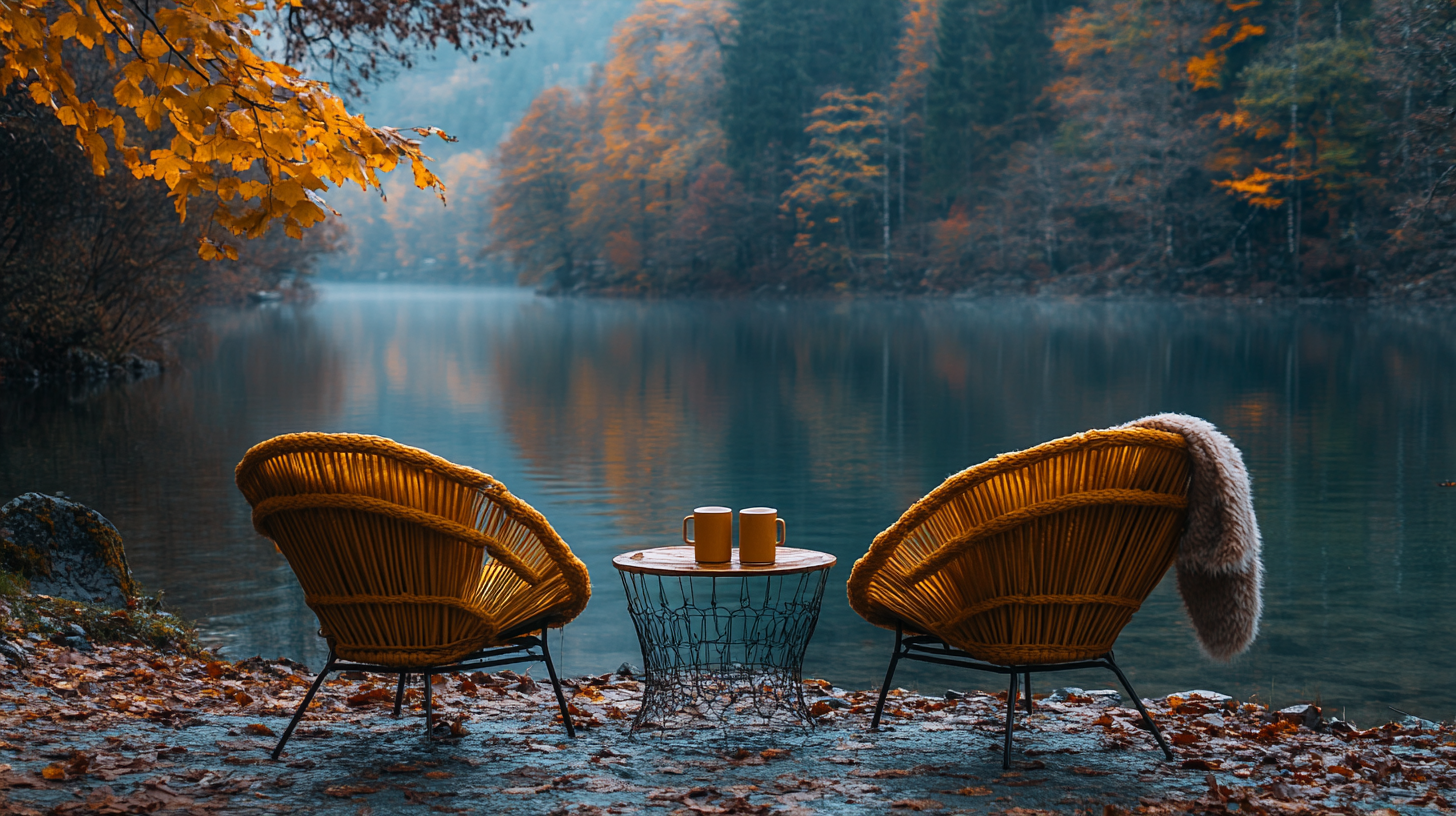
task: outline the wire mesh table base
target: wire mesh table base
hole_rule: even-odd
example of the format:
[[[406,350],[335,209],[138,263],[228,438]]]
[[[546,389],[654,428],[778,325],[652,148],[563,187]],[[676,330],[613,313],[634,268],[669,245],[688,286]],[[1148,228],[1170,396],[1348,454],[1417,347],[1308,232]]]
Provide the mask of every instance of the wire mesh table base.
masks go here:
[[[645,671],[643,700],[631,730],[653,726],[662,729],[677,723],[696,725],[714,721],[725,725],[735,714],[760,718],[766,725],[785,721],[808,725],[814,724],[802,692],[802,661],[817,621],[829,571],[819,570],[782,575],[685,576],[620,572],[642,651]]]

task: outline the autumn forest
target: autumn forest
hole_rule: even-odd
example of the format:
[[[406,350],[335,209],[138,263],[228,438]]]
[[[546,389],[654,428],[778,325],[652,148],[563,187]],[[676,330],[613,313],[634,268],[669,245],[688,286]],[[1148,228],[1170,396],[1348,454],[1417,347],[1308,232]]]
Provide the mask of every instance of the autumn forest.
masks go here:
[[[0,13],[0,374],[113,365],[135,352],[165,358],[165,340],[201,308],[304,279],[327,256],[359,277],[519,282],[545,291],[626,295],[711,293],[1146,294],[1453,299],[1456,289],[1456,0],[653,0],[606,2],[491,0],[333,3],[329,0],[2,0]],[[382,83],[442,54],[458,60],[453,78],[421,73],[415,90],[474,76],[481,91],[437,114],[475,129],[460,144],[430,121],[376,122],[358,112]],[[379,241],[392,230],[414,236],[390,249]]]
[[[1456,5],[1448,0],[1094,0],[1076,4],[1062,0],[644,0],[613,34],[609,58],[584,88],[556,87],[541,93],[497,156],[489,247],[514,265],[524,280],[554,291],[653,292],[730,291],[1141,292],[1263,296],[1429,296],[1453,288]]]

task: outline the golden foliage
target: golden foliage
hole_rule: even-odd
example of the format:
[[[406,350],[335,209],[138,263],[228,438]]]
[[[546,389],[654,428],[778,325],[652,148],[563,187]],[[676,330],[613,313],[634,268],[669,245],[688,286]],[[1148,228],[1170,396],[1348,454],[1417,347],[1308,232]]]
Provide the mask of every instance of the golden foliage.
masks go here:
[[[1221,84],[1220,78],[1226,63],[1226,57],[1222,53],[1215,51],[1210,51],[1201,56],[1196,56],[1189,59],[1186,67],[1189,78],[1193,81],[1195,89],[1219,88]]]
[[[849,237],[851,211],[862,203],[872,201],[886,168],[882,135],[885,125],[885,96],[875,93],[856,95],[837,88],[821,95],[820,106],[810,113],[806,131],[811,137],[809,154],[797,162],[799,170],[789,188],[782,195],[781,211],[793,214],[797,232],[793,254],[805,269],[815,272],[834,272],[846,267],[853,272],[853,242]],[[836,236],[839,240],[826,240],[827,234]]]
[[[1288,174],[1272,173],[1256,167],[1251,173],[1242,178],[1214,181],[1216,186],[1222,188],[1239,197],[1250,205],[1267,209],[1276,209],[1285,205],[1286,199],[1270,194],[1276,184],[1281,184],[1293,181],[1296,177]]]
[[[1266,33],[1266,26],[1251,23],[1248,18],[1241,18],[1236,29],[1230,20],[1222,20],[1209,29],[1201,38],[1202,42],[1210,44],[1222,40],[1221,44],[1201,55],[1197,55],[1189,59],[1186,65],[1186,71],[1196,90],[1221,89],[1224,84],[1224,73],[1227,63],[1227,51],[1253,37],[1261,36]],[[1258,2],[1239,4],[1240,9],[1258,6]]]
[[[570,203],[576,183],[577,156],[583,121],[584,106],[571,92],[555,86],[538,95],[510,137],[501,145],[497,159],[498,181],[493,193],[491,229],[494,239],[491,249],[522,269],[522,281],[538,280],[552,272],[568,277],[575,263],[576,248],[570,227]]]
[[[106,133],[126,168],[139,178],[153,178],[167,184],[178,215],[185,219],[189,198],[209,192],[223,201],[210,218],[237,236],[259,237],[277,220],[291,237],[324,219],[328,208],[320,192],[352,181],[362,189],[379,188],[378,174],[408,163],[418,188],[445,189],[428,167],[420,142],[397,129],[372,127],[360,116],[348,112],[326,83],[306,78],[292,66],[264,59],[253,49],[253,23],[265,4],[260,0],[178,0],[161,8],[134,0],[0,0],[0,90],[22,85],[36,104],[48,107],[73,134],[99,176],[111,169]],[[116,74],[111,103],[79,93],[65,56],[66,47],[100,48]],[[169,147],[143,152],[127,142],[126,122],[119,110],[129,111],[150,131],[168,125],[176,132]],[[198,251],[201,258],[237,257],[237,248],[203,237]],[[415,128],[415,135],[448,137],[436,128]],[[277,9],[300,5],[301,0],[272,0]]]
[[[1371,82],[1364,69],[1371,59],[1367,46],[1355,41],[1322,40],[1298,45],[1289,52],[1254,63],[1242,73],[1243,93],[1234,100],[1234,112],[1217,114],[1220,128],[1232,131],[1228,152],[1212,161],[1233,177],[1215,184],[1253,206],[1272,210],[1286,204],[1297,184],[1301,188],[1302,209],[1327,212],[1338,220],[1342,205],[1370,194],[1381,184],[1371,157],[1377,154],[1369,126],[1374,108]],[[1300,70],[1293,84],[1289,55],[1296,54]],[[1290,116],[1297,111],[1298,118],[1291,128]]]
[[[905,111],[905,116],[918,119],[919,114],[909,109],[924,97],[928,76],[935,54],[940,0],[912,0],[908,3],[904,20],[905,30],[897,46],[900,70],[891,86],[889,95],[891,103],[895,108]]]
[[[1053,35],[1054,49],[1063,59],[1068,68],[1078,68],[1083,62],[1096,56],[1116,54],[1138,60],[1145,51],[1145,46],[1153,40],[1159,25],[1138,2],[1115,2],[1104,9],[1090,11],[1080,6],[1068,10],[1056,27]]]
[[[609,60],[592,83],[581,95],[557,87],[542,92],[500,151],[492,223],[493,249],[522,269],[522,279],[536,282],[551,274],[564,287],[584,273],[634,290],[654,285],[643,273],[644,268],[662,269],[673,234],[700,232],[705,225],[684,220],[703,213],[691,197],[701,173],[721,159],[723,144],[717,107],[722,77],[719,41],[733,30],[725,0],[646,0],[615,30]]]

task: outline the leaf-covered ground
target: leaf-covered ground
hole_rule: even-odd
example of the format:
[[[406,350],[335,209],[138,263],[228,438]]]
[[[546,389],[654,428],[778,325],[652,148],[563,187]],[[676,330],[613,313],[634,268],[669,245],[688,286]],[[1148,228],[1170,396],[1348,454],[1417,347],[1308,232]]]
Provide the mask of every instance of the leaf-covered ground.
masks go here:
[[[1417,720],[1359,732],[1345,723],[1324,724],[1313,711],[1274,712],[1206,693],[1149,701],[1180,756],[1167,764],[1131,709],[1118,707],[1107,694],[1057,694],[1040,701],[1015,735],[1014,770],[1000,769],[1004,699],[976,692],[954,700],[894,691],[886,729],[867,731],[873,694],[805,684],[821,724],[811,733],[736,725],[628,735],[640,685],[627,676],[586,677],[570,681],[579,739],[564,737],[549,686],[510,672],[441,678],[434,691],[438,719],[434,741],[425,738],[418,687],[411,690],[408,717],[391,718],[391,678],[351,675],[329,682],[280,762],[267,756],[312,677],[303,666],[286,661],[219,662],[129,646],[95,646],[89,653],[32,641],[0,676],[0,812],[24,814],[261,813],[740,814],[1171,812],[1307,813],[1428,812],[1449,809],[1456,781],[1456,730]]]

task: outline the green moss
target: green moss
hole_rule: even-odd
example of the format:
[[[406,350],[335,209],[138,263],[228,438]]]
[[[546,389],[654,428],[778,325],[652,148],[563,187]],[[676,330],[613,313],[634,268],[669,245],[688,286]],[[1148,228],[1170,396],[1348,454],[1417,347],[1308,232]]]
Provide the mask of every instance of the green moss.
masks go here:
[[[183,618],[164,612],[155,597],[135,597],[131,608],[116,610],[81,602],[29,593],[25,577],[11,572],[0,572],[0,595],[10,612],[4,627],[13,635],[36,633],[48,638],[70,635],[69,624],[76,624],[86,631],[88,640],[95,644],[137,643],[163,652],[202,656],[207,650],[198,643],[195,626]]]
[[[118,532],[108,525],[102,524],[98,515],[92,511],[79,505],[73,505],[73,514],[76,524],[96,541],[101,551],[103,561],[115,576],[122,592],[127,598],[135,598],[141,596],[141,589],[132,578],[126,559],[122,540]]]
[[[122,594],[128,598],[140,598],[143,590],[130,573],[121,536],[96,513],[80,505],[72,505],[72,513],[76,526],[96,543],[103,563],[115,579]],[[19,547],[6,535],[0,533],[0,569],[28,576],[50,576],[54,567],[49,552],[45,547]],[[54,533],[55,523],[46,506],[26,511]]]
[[[11,572],[0,571],[0,597],[11,599],[28,593],[29,582],[23,575]]]
[[[48,553],[36,548],[23,548],[14,544],[8,536],[0,535],[0,569],[24,575],[50,575],[52,566]]]

